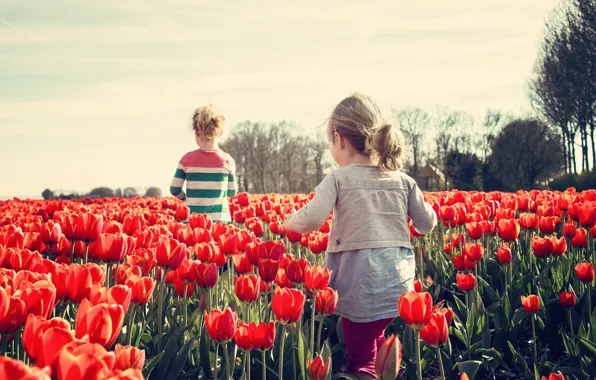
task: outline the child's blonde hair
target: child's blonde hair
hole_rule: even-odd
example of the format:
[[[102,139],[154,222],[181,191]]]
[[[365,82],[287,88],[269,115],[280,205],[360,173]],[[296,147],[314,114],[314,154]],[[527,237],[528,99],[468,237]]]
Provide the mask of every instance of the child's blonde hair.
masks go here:
[[[335,144],[334,131],[348,140],[353,147],[363,154],[371,157],[371,160],[377,164],[382,171],[394,171],[401,168],[401,162],[405,148],[405,142],[403,134],[385,115],[378,105],[369,97],[359,92],[341,101],[335,108],[328,122],[328,133]]]
[[[221,112],[213,105],[209,103],[209,105],[199,107],[195,111],[192,118],[192,126],[194,131],[200,133],[202,137],[208,140],[211,140],[218,136],[222,131],[225,118]]]

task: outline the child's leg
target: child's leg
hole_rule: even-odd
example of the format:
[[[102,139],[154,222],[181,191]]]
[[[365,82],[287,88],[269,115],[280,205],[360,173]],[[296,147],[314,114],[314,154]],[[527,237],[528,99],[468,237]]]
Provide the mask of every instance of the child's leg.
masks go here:
[[[376,379],[375,366],[377,351],[380,346],[377,346],[385,341],[384,332],[386,328],[393,320],[392,318],[366,323],[357,323],[342,317],[342,328],[347,352],[348,372],[356,374],[358,373],[367,374],[366,378],[371,378]]]

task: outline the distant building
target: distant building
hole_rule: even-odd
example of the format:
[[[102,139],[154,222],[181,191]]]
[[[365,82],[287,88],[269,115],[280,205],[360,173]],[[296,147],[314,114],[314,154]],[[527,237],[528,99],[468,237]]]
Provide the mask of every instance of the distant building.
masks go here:
[[[431,164],[427,164],[427,165],[419,169],[417,173],[412,176],[415,180],[420,188],[424,191],[435,191],[444,190],[448,184],[445,175],[435,166]]]

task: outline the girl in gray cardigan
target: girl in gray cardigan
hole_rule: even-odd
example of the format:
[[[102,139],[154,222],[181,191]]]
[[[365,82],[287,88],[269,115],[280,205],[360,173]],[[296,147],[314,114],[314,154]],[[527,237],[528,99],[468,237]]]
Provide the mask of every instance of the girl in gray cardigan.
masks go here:
[[[378,105],[367,96],[357,93],[339,102],[328,121],[328,133],[332,156],[341,168],[327,175],[317,187],[312,201],[285,221],[283,228],[301,233],[317,230],[333,210],[333,222],[324,266],[332,270],[331,287],[338,291],[339,299],[337,310],[342,319],[344,342],[347,348],[348,370],[360,379],[376,379],[375,370],[376,353],[384,341],[384,330],[398,314],[397,301],[402,293],[413,290],[413,281],[415,273],[415,260],[410,242],[409,215],[416,230],[422,234],[430,233],[438,221],[432,207],[424,202],[423,194],[413,179],[399,170],[405,147],[403,135],[384,115]]]

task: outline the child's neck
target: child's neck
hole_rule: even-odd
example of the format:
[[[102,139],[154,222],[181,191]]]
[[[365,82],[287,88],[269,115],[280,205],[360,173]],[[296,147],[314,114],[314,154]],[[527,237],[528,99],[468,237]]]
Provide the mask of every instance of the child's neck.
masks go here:
[[[218,145],[217,140],[213,139],[215,140],[205,141],[199,141],[199,149],[202,150],[215,150],[219,149]]]
[[[373,165],[373,163],[370,158],[371,157],[361,154],[355,153],[348,156],[347,164],[350,165],[350,164],[363,165]]]

